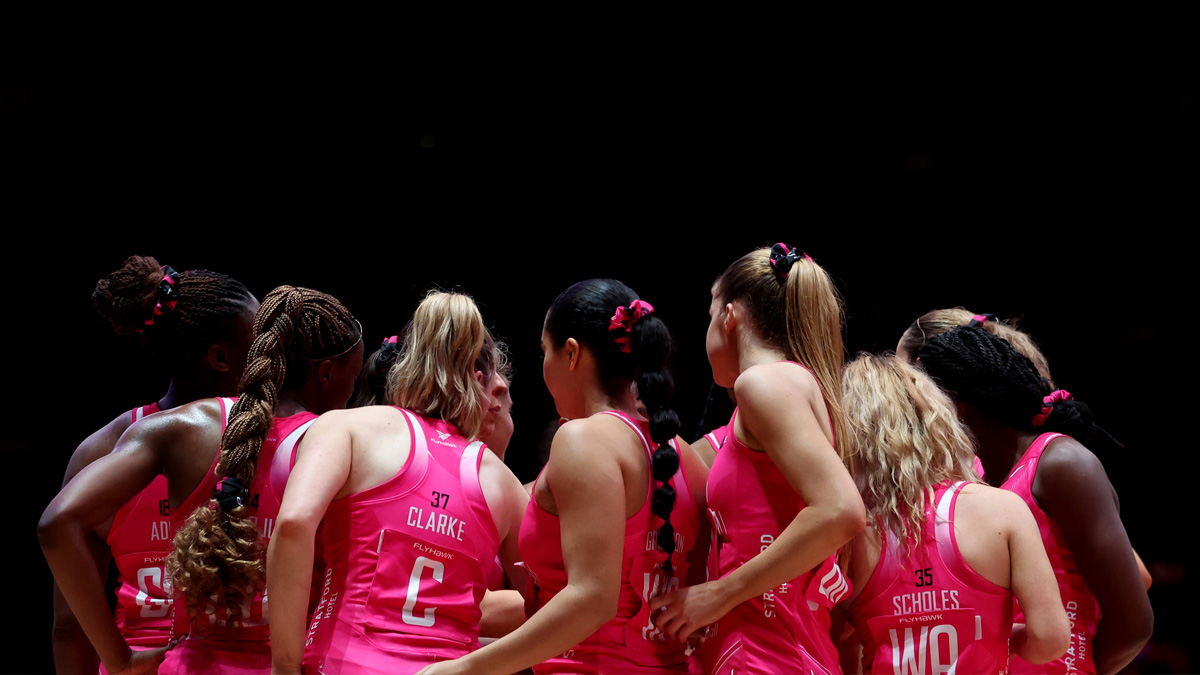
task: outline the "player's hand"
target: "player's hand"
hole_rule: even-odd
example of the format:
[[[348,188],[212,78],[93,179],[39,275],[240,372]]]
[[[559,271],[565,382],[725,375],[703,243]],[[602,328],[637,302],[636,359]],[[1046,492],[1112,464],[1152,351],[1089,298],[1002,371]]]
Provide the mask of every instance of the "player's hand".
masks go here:
[[[654,622],[667,636],[679,642],[684,642],[694,633],[724,617],[736,603],[730,603],[718,581],[687,587],[651,599],[650,605]]]
[[[109,668],[108,672],[112,675],[154,675],[158,670],[159,666],[165,657],[168,647],[162,647],[154,649],[139,651],[131,651],[129,661],[123,664],[115,664],[116,668]]]

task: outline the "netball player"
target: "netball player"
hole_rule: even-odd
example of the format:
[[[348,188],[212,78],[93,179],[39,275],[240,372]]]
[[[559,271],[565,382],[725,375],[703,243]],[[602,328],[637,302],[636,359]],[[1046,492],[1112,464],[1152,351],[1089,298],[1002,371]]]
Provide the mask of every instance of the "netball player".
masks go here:
[[[256,316],[253,342],[236,405],[227,399],[205,399],[145,418],[126,431],[112,453],[82,470],[47,508],[38,527],[43,550],[61,590],[109,672],[142,672],[164,657],[161,650],[132,653],[107,610],[102,578],[86,556],[86,535],[159,475],[166,475],[173,530],[181,526],[168,567],[175,586],[175,635],[189,637],[171,650],[157,672],[265,672],[270,664],[265,621],[263,617],[262,541],[269,538],[291,459],[285,448],[295,443],[296,435],[288,435],[316,413],[346,405],[362,360],[361,329],[347,310],[331,296],[305,289],[281,286],[266,297]],[[198,518],[187,520],[196,506]]]
[[[861,663],[855,663],[857,649],[842,652],[845,671],[870,673],[917,672],[1003,673],[1008,667],[1010,649],[1030,663],[1044,663],[1063,655],[1069,644],[1069,625],[1035,521],[1019,496],[980,484],[973,468],[972,442],[949,399],[928,377],[896,356],[863,355],[848,364],[843,374],[843,403],[847,412],[846,458],[866,504],[869,526],[849,546],[848,568],[853,588],[846,602],[849,620],[863,649]],[[1013,594],[1025,610],[1025,621],[1013,631]]]
[[[731,423],[732,431],[713,463],[707,486],[708,506],[715,530],[709,563],[709,582],[655,599],[656,623],[669,635],[681,641],[704,626],[713,625],[702,647],[705,672],[836,672],[839,658],[829,636],[829,608],[848,591],[833,554],[866,526],[862,499],[834,447],[844,428],[840,382],[843,359],[840,303],[827,273],[803,253],[781,243],[772,248],[753,251],[732,264],[713,285],[706,346],[716,385],[734,388],[737,405]]]
[[[1054,382],[1046,359],[1031,336],[1012,325],[989,314],[979,314],[960,308],[933,310],[918,318],[903,334],[897,346],[896,354],[911,362],[915,359],[915,355],[930,338],[957,327],[969,325],[979,326],[1006,341],[1019,353],[1027,357],[1034,365],[1038,372],[1053,389]],[[1152,584],[1152,577],[1135,550],[1134,554],[1144,586],[1148,590]],[[1120,443],[1098,428],[1103,439],[1120,446]],[[984,468],[977,458],[975,467],[981,477],[985,476]],[[999,475],[993,485],[1000,485],[1007,475]]]
[[[478,646],[480,607],[486,588],[486,569],[500,553],[509,578],[523,583],[524,575],[516,565],[519,524],[527,498],[521,484],[500,460],[476,440],[486,423],[494,424],[499,408],[484,385],[493,379],[497,352],[474,302],[466,295],[435,292],[425,298],[415,312],[399,361],[388,372],[388,397],[396,406],[371,406],[332,413],[319,420],[308,433],[289,482],[269,554],[273,659],[276,673],[299,673],[301,668],[333,673],[411,673],[436,660],[458,657]],[[317,584],[319,594],[311,625],[306,622],[314,547],[319,526],[327,566]]]
[[[547,464],[536,481],[522,527],[520,549],[532,583],[525,599],[532,612],[525,624],[507,636],[455,662],[436,664],[423,673],[517,672],[532,665],[535,673],[641,673],[686,672],[687,659],[683,645],[669,640],[651,623],[648,600],[681,584],[690,569],[700,570],[700,556],[688,561],[696,542],[705,467],[686,446],[673,446],[680,421],[668,404],[674,381],[666,365],[672,349],[669,331],[650,306],[619,280],[595,279],[575,284],[559,295],[548,311],[542,333],[544,379],[564,422],[554,435]],[[638,416],[639,397],[650,420]]]
[[[962,326],[932,337],[912,356],[957,402],[961,417],[978,441],[977,452],[993,482],[1003,480],[1002,487],[1021,495],[1033,513],[1057,578],[1061,597],[1072,625],[1070,646],[1063,657],[1047,665],[1031,665],[1014,656],[1012,672],[1117,672],[1132,660],[1149,638],[1153,625],[1153,613],[1120,517],[1117,497],[1098,459],[1084,445],[1096,431],[1089,409],[1062,390],[1054,390],[1032,363],[1009,343],[978,326]]]
[[[87,438],[71,455],[63,485],[93,461],[110,453],[123,432],[139,418],[201,398],[234,394],[244,366],[258,302],[242,283],[225,275],[205,270],[175,271],[151,257],[131,256],[122,267],[99,281],[92,296],[95,306],[119,334],[140,336],[145,347],[171,378],[166,393],[156,401],[125,412]],[[134,648],[164,647],[170,639],[171,599],[163,587],[163,561],[170,549],[169,514],[163,506],[167,496],[165,479],[159,478],[120,509],[111,520],[101,523],[87,539],[100,576],[105,577],[110,556],[118,570],[116,622],[124,639]],[[57,672],[95,672],[100,659],[55,585],[53,649]]]

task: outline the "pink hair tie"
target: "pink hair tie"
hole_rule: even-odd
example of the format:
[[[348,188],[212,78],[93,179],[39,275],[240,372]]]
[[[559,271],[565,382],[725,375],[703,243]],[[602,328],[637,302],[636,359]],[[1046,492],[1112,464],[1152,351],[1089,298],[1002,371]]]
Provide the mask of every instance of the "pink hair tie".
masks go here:
[[[626,334],[631,333],[633,325],[643,318],[653,313],[654,308],[648,303],[639,299],[633,301],[628,308],[619,305],[610,321],[609,331],[623,330]],[[615,342],[621,346],[621,350],[626,353],[631,353],[630,339],[627,335],[615,338]]]
[[[772,246],[769,257],[769,261],[773,270],[781,280],[786,280],[793,264],[798,260],[802,258],[811,262],[812,258],[805,252],[781,242]]]
[[[1052,392],[1043,398],[1043,406],[1041,412],[1033,417],[1032,424],[1036,427],[1041,427],[1052,412],[1054,404],[1061,401],[1074,400],[1069,392],[1065,390],[1060,389]]]
[[[176,295],[178,291],[176,287],[179,281],[179,274],[169,266],[162,266],[163,276],[158,285],[157,292],[159,298],[149,318],[144,322],[144,326],[154,326],[155,317],[162,316],[165,310],[174,310],[178,302]],[[137,332],[143,332],[144,328],[138,328]]]

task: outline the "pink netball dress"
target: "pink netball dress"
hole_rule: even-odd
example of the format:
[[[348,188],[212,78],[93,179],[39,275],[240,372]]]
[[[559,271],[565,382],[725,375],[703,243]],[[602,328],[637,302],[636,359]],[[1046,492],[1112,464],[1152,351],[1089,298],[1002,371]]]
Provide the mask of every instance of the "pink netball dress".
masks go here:
[[[1001,487],[1017,494],[1027,503],[1038,526],[1051,566],[1054,570],[1060,593],[1071,627],[1070,647],[1061,658],[1046,664],[1030,664],[1014,655],[1011,660],[1011,671],[1015,674],[1056,673],[1096,673],[1093,655],[1093,640],[1100,618],[1099,606],[1086,584],[1057,524],[1040,507],[1032,495],[1032,487],[1040,458],[1051,441],[1065,435],[1056,433],[1047,433],[1039,436],[1011,470],[1008,478]],[[1014,621],[1023,622],[1024,618],[1019,606],[1014,606]]]
[[[933,502],[926,506],[926,526],[921,541],[915,543],[907,561],[895,533],[886,533],[886,545],[871,577],[847,612],[863,647],[863,672],[867,674],[920,673],[1007,673],[1013,604],[1011,590],[995,585],[974,572],[960,556],[954,532],[954,514],[957,497],[965,482],[937,486]]]
[[[271,666],[269,637],[268,592],[264,590],[242,609],[242,616],[232,620],[222,602],[211,601],[199,617],[189,617],[182,597],[176,594],[174,634],[187,636],[168,652],[158,671],[161,675],[173,673],[206,673],[218,675],[269,673]],[[248,487],[250,519],[256,524],[265,550],[277,518],[287,478],[295,461],[296,446],[317,416],[310,412],[303,412],[285,417],[277,417],[260,450],[255,476]],[[195,508],[207,508],[218,481],[214,471],[220,458],[218,454],[203,481],[172,514],[172,529],[177,532]],[[220,398],[225,425],[235,399]]]
[[[829,635],[831,607],[847,595],[851,588],[833,556],[828,557],[821,565],[774,589],[739,605],[709,628],[700,649],[706,673],[839,673],[838,655]],[[708,579],[725,577],[767,548],[805,505],[766,453],[750,449],[731,432],[711,468],[707,485],[708,508],[713,530],[708,565]],[[738,412],[735,408],[730,430]]]
[[[116,513],[106,538],[118,573],[115,618],[125,642],[135,649],[147,649],[165,646],[170,640],[172,623],[170,590],[165,578],[165,559],[172,547],[172,537],[166,478],[160,475]],[[156,402],[130,410],[130,418],[133,423],[160,410]]]
[[[304,666],[322,673],[413,673],[434,662],[457,658],[479,648],[480,605],[487,585],[485,569],[493,563],[499,548],[499,536],[480,483],[479,470],[486,447],[479,441],[468,442],[452,424],[399,409],[408,423],[414,441],[407,462],[397,475],[385,483],[333,502],[324,517],[324,553],[327,564],[305,651]]]
[[[673,573],[666,579],[663,568],[666,555],[656,544],[657,532],[663,521],[652,513],[651,500],[658,481],[650,480],[645,502],[638,512],[626,520],[621,580],[617,614],[594,634],[561,655],[533,667],[534,673],[618,673],[626,675],[684,673],[688,672],[688,660],[684,645],[664,637],[651,620],[649,599],[677,589],[688,574],[687,553],[695,544],[700,522],[681,460],[679,468],[669,482],[677,494],[670,521],[675,531],[676,549],[671,558]],[[562,556],[562,542],[559,518],[540,507],[535,499],[530,499],[519,535],[519,549],[530,579],[526,599],[527,611],[533,612],[542,607],[567,586],[568,579]],[[605,411],[626,423],[639,436],[647,458],[647,472],[651,474],[652,448],[647,422],[634,420],[617,411]]]
[[[730,425],[728,424],[708,432],[704,435],[715,453],[719,452],[730,434]]]

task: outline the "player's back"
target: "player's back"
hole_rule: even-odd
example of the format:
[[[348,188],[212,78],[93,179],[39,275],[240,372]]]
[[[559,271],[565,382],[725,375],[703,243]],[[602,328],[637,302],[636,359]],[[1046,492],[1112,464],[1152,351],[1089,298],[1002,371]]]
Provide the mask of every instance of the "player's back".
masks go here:
[[[973,570],[961,554],[955,532],[955,507],[965,482],[937,486],[932,503],[926,505],[925,528],[907,553],[896,536],[889,531],[873,574],[847,611],[862,645],[864,673],[924,673],[931,672],[998,673],[1007,672],[1012,618],[1012,591],[993,583]],[[969,525],[959,522],[959,531]]]

